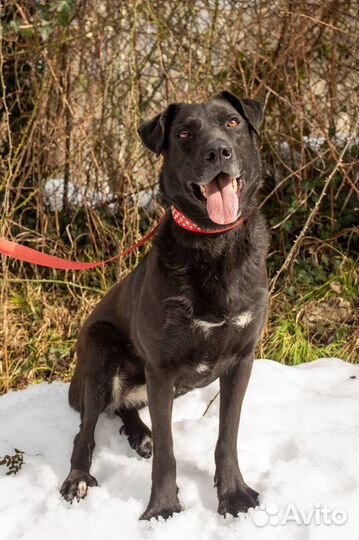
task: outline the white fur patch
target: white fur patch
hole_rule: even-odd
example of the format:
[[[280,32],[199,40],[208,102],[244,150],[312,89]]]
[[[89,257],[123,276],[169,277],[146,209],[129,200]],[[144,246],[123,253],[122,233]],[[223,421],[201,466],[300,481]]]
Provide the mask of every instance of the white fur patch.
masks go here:
[[[225,324],[225,320],[222,321],[218,323],[211,322],[198,319],[194,319],[193,322],[194,327],[195,327],[201,330],[205,337],[208,337],[211,332],[214,328],[219,327]]]
[[[145,383],[144,385],[136,386],[131,389],[129,393],[125,396],[124,401],[124,405],[128,407],[129,406],[135,406],[141,403],[148,403],[147,386]]]
[[[249,325],[249,324],[253,319],[253,313],[249,311],[245,311],[236,317],[232,319],[232,323],[239,328],[244,328]]]
[[[107,409],[110,412],[114,412],[122,406],[129,407],[133,407],[139,404],[148,403],[147,388],[146,384],[133,387],[126,395],[126,386],[124,382],[122,377],[117,373],[112,380],[112,399]]]
[[[78,483],[77,490],[77,498],[81,498],[85,497],[88,488],[86,482],[83,480],[82,480]]]
[[[112,384],[112,399],[111,408],[116,409],[119,405],[121,401],[122,397],[123,389],[123,382],[119,374],[117,374],[113,377]]]
[[[208,366],[207,365],[203,363],[200,363],[194,368],[197,373],[203,373],[207,371],[208,370]]]

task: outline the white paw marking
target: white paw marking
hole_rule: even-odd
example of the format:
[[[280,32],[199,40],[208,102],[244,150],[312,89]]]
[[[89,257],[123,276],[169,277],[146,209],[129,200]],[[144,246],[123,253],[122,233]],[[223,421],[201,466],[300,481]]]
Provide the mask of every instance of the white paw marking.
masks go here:
[[[85,481],[83,480],[82,480],[78,483],[77,490],[77,496],[78,498],[82,498],[86,495],[88,487]]]
[[[232,319],[232,323],[239,328],[244,328],[249,325],[249,324],[253,319],[253,313],[249,311],[245,311],[236,317]]]

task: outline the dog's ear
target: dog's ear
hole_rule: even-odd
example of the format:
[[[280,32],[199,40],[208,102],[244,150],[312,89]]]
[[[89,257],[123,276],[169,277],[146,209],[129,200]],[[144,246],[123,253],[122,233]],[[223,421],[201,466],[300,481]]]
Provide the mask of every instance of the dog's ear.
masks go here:
[[[257,101],[250,99],[241,99],[236,96],[228,91],[223,91],[214,97],[216,98],[225,99],[245,118],[250,127],[254,130],[257,135],[259,135],[259,128],[263,120],[264,115],[263,111],[263,107],[261,103]]]
[[[165,146],[166,138],[168,133],[170,122],[173,118],[178,106],[177,104],[170,104],[166,110],[156,116],[152,119],[141,124],[138,130],[138,132],[142,140],[146,147],[156,154],[157,158],[160,155]]]

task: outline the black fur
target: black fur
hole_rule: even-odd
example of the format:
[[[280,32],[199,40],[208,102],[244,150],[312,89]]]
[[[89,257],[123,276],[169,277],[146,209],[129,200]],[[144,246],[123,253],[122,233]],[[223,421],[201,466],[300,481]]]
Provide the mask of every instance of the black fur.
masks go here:
[[[256,345],[266,318],[268,293],[265,263],[268,240],[265,223],[257,208],[256,194],[262,181],[257,134],[263,115],[260,104],[251,100],[242,100],[224,91],[204,104],[172,104],[161,114],[141,126],[140,135],[148,148],[164,157],[160,186],[164,198],[201,226],[216,230],[220,227],[209,219],[205,202],[195,193],[199,183],[206,184],[220,173],[241,179],[238,214],[246,218],[243,224],[227,232],[210,235],[201,235],[183,230],[174,221],[169,211],[154,240],[152,249],[135,270],[109,292],[92,313],[81,330],[77,347],[78,362],[70,388],[70,404],[81,413],[81,429],[75,440],[70,473],[60,491],[67,500],[84,497],[88,486],[97,482],[89,473],[94,443],[94,430],[99,413],[111,407],[124,421],[123,431],[140,455],[148,458],[151,453],[151,432],[140,419],[137,410],[146,404],[144,389],[146,384],[152,425],[153,453],[152,491],[150,501],[142,518],[167,517],[181,510],[177,495],[176,470],[171,429],[172,398],[220,378],[220,428],[215,454],[216,468],[215,480],[219,501],[218,512],[235,514],[256,505],[258,493],[245,484],[238,465],[237,442],[240,411],[250,374]],[[234,116],[240,123],[233,128],[226,123]],[[182,129],[190,134],[184,141],[178,136]]]

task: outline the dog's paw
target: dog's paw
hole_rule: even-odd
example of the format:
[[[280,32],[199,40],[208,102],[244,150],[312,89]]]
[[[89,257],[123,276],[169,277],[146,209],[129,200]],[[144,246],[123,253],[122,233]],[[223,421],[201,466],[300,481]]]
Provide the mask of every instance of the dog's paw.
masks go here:
[[[130,447],[136,451],[141,457],[146,458],[150,458],[152,455],[152,437],[151,432],[147,427],[146,430],[136,431],[128,433],[123,425],[120,429],[120,434],[127,436]]]
[[[68,476],[63,483],[60,490],[61,495],[69,502],[72,502],[76,497],[77,501],[87,496],[88,487],[93,487],[98,486],[97,480],[93,476],[88,473],[75,469],[70,472]]]
[[[177,498],[176,500],[169,504],[167,500],[165,504],[159,501],[150,502],[145,512],[140,516],[140,520],[149,520],[152,518],[160,519],[159,518],[167,519],[173,516],[173,514],[181,512],[182,508]]]
[[[236,517],[240,512],[246,513],[249,508],[255,508],[258,503],[259,493],[248,486],[244,485],[234,491],[223,494],[219,496],[219,500],[218,513],[226,518],[226,514],[230,514]]]
[[[147,459],[151,457],[152,455],[152,437],[148,435],[145,435],[139,443],[133,443],[129,441],[131,447],[142,457]]]

